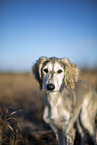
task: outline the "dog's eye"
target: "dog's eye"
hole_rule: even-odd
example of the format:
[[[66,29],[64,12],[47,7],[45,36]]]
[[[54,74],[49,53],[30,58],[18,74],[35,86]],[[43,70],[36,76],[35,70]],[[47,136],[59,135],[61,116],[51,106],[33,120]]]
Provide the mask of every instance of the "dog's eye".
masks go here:
[[[46,69],[42,70],[46,73],[48,73],[48,69]]]
[[[58,74],[62,73],[62,70],[58,70],[57,72]]]

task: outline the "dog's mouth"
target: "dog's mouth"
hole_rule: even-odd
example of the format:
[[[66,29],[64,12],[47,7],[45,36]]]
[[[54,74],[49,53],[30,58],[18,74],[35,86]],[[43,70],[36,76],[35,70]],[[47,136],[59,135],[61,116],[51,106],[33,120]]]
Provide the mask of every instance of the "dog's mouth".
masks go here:
[[[50,91],[54,91],[55,87],[55,85],[51,83],[47,84],[47,90]]]

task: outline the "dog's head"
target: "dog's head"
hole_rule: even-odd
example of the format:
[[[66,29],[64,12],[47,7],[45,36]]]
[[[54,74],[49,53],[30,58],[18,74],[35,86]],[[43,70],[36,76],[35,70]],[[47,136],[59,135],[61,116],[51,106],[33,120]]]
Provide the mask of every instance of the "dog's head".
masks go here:
[[[79,81],[78,80],[79,73],[79,69],[73,64],[72,65],[68,58],[65,58],[59,59],[55,57],[49,58],[44,57],[40,57],[36,63],[34,64],[33,68],[33,72],[37,81],[38,81],[40,85],[40,89],[42,89],[42,84],[44,84],[44,89],[49,91],[56,91],[60,90],[60,89],[62,86],[63,83],[68,89],[74,89],[75,87],[75,82]]]

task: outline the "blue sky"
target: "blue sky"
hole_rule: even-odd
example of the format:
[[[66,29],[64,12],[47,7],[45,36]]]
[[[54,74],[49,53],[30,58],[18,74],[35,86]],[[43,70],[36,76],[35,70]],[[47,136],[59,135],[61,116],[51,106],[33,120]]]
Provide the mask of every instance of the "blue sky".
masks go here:
[[[90,68],[97,64],[97,1],[91,0],[72,1],[50,0],[0,0],[0,71],[30,71],[33,63],[41,56],[45,56],[49,57],[54,56],[61,58],[62,57],[68,57],[71,61],[71,62],[75,63],[79,66],[88,65]]]

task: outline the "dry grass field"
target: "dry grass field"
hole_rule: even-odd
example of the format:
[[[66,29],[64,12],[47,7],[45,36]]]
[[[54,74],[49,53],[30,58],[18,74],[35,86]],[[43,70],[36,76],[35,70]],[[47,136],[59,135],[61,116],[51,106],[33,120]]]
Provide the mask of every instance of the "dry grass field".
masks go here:
[[[44,93],[43,89],[42,91],[39,90],[39,86],[35,79],[33,78],[32,74],[26,73],[22,74],[8,73],[0,73],[0,145],[7,145],[5,144],[12,145],[57,145],[54,134],[53,133],[49,127],[49,126],[44,123],[42,119],[42,113],[44,101]],[[87,70],[83,70],[80,75],[80,79],[82,79],[87,81],[93,84],[97,91],[97,70],[90,70],[92,71]],[[79,134],[76,138],[75,145],[79,144],[80,141]]]

